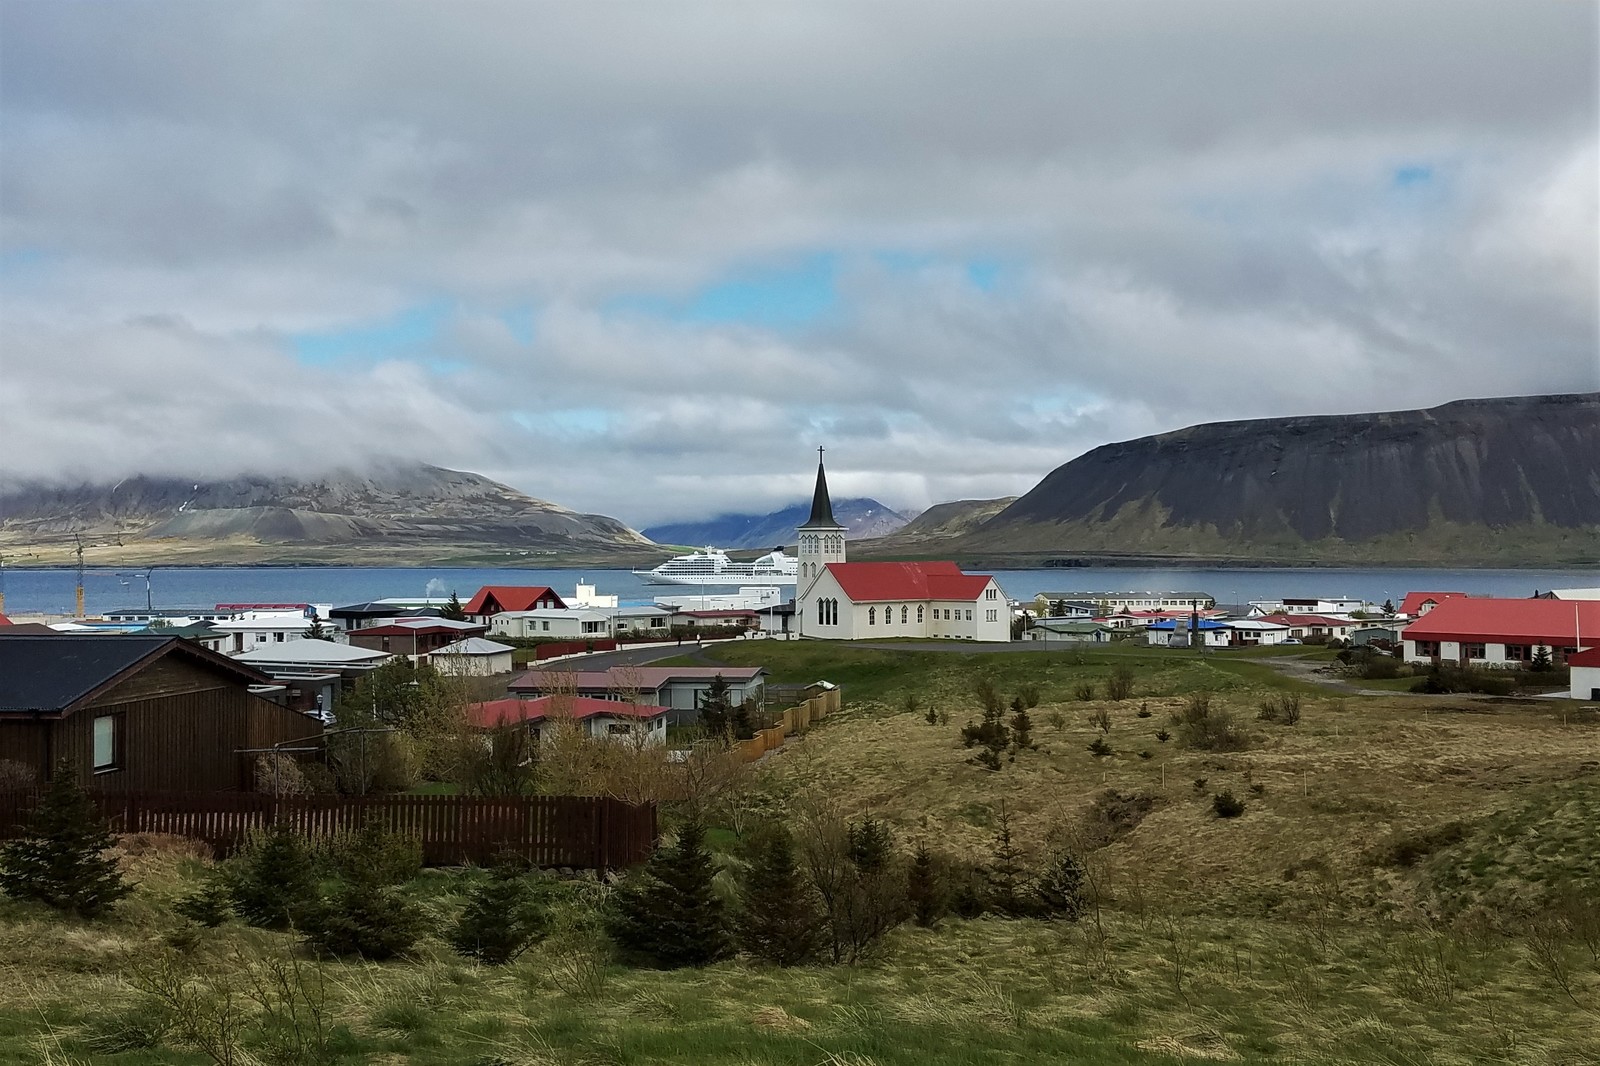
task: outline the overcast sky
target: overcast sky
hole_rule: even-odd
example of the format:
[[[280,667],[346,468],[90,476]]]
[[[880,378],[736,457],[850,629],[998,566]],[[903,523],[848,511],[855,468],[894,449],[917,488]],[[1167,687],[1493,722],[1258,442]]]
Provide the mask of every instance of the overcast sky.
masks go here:
[[[0,1],[0,464],[8,477],[305,472],[380,457],[413,458],[491,475],[533,495],[642,524],[727,510],[765,510],[808,494],[817,445],[828,445],[835,495],[869,494],[898,507],[1024,491],[1055,466],[1099,444],[1215,419],[1418,407],[1465,397],[1600,389],[1597,343],[1597,24],[1590,2],[871,3],[104,2]]]

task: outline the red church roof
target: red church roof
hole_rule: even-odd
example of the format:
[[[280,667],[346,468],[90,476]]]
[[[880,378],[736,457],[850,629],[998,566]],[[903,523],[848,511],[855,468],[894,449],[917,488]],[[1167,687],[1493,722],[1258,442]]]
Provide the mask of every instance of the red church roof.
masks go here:
[[[1567,656],[1566,662],[1569,666],[1588,667],[1600,667],[1600,645]]]
[[[467,709],[471,723],[480,728],[492,728],[503,724],[544,720],[552,714],[552,706],[558,697],[547,696],[534,699],[507,698],[473,704]],[[638,705],[581,696],[569,696],[566,710],[572,718],[580,720],[599,715],[651,719],[667,713],[668,708],[652,705]]]
[[[1398,613],[1411,617],[1416,617],[1422,613],[1422,605],[1429,600],[1433,601],[1436,605],[1452,598],[1464,598],[1468,594],[1461,592],[1409,592],[1404,598],[1399,608]]]
[[[826,568],[853,602],[913,600],[948,600],[977,601],[993,578],[989,575],[966,575],[952,561],[934,562],[882,562],[830,563]]]
[[[1600,647],[1600,601],[1569,601],[1538,599],[1504,599],[1459,597],[1445,600],[1402,631],[1405,640],[1434,640],[1527,644],[1544,644],[1555,647]]]
[[[532,610],[542,600],[553,600],[556,607],[565,608],[566,604],[549,586],[483,586],[463,608],[464,614],[479,615],[503,612]]]

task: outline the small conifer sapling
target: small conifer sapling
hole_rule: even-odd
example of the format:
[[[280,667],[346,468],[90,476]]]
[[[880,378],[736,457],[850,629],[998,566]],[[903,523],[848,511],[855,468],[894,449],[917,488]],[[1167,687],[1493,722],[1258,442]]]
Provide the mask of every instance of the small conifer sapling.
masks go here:
[[[823,926],[826,918],[815,890],[803,874],[796,856],[792,835],[782,826],[769,826],[756,833],[752,843],[750,861],[740,880],[738,909],[734,925],[740,948],[754,956],[781,966],[799,965],[816,960],[825,946]]]
[[[0,891],[15,898],[35,901],[86,918],[98,918],[133,889],[123,878],[114,859],[103,854],[114,844],[108,825],[87,793],[79,786],[70,764],[64,761],[58,765],[45,794],[29,818],[20,836],[0,846]]]
[[[606,924],[609,935],[623,951],[659,968],[702,966],[727,957],[733,951],[724,905],[713,886],[717,866],[704,844],[704,827],[697,821],[689,821],[679,831],[675,843],[657,850],[641,871],[634,873],[616,890]]]

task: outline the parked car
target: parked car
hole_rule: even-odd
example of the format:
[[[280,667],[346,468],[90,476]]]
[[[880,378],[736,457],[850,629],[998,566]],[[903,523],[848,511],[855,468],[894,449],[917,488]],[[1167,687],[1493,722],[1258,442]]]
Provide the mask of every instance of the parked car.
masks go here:
[[[1282,645],[1302,645],[1303,643],[1300,639],[1292,638],[1288,638],[1279,642]]]

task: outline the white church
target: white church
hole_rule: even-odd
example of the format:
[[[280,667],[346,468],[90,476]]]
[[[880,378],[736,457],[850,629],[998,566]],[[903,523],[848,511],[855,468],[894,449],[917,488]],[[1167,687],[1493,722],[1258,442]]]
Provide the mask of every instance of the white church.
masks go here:
[[[801,638],[855,640],[909,637],[1008,642],[1011,638],[1010,602],[992,575],[966,575],[952,562],[847,562],[845,529],[834,517],[819,448],[819,464],[810,518],[797,529],[799,566],[795,607],[795,626]]]

